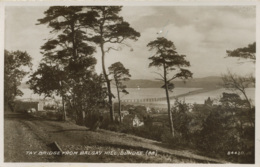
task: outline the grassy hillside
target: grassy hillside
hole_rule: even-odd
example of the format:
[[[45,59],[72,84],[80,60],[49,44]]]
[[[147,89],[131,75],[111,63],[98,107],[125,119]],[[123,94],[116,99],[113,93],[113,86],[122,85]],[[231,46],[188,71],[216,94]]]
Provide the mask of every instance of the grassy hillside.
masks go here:
[[[220,159],[216,159],[198,155],[191,150],[170,149],[160,142],[132,135],[100,129],[96,131],[92,131],[85,127],[76,125],[69,122],[52,121],[17,113],[5,113],[5,127],[5,138],[5,162],[85,162],[110,163],[228,163]],[[54,156],[42,154],[37,154],[42,151],[53,151],[51,145],[54,141],[59,144],[59,145],[63,153],[72,152],[77,154],[63,154],[63,156]],[[20,153],[25,151],[38,153],[34,155]],[[132,156],[131,153],[136,153],[140,153]],[[97,153],[97,151],[101,154],[89,154],[92,153]],[[84,150],[85,155],[80,154]]]

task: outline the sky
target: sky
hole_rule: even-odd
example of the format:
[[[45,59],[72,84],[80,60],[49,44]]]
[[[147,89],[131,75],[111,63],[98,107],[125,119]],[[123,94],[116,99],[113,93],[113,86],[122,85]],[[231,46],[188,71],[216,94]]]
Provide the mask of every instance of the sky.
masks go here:
[[[192,72],[194,78],[198,78],[210,76],[220,76],[229,70],[237,74],[246,75],[254,73],[255,69],[254,63],[235,58],[226,58],[226,50],[232,50],[241,47],[246,47],[247,45],[256,41],[256,14],[255,7],[251,6],[155,6],[124,6],[120,14],[134,29],[141,33],[141,37],[136,41],[126,41],[126,43],[132,47],[122,46],[120,51],[112,51],[107,54],[105,60],[107,67],[116,62],[121,61],[125,67],[129,69],[133,79],[153,79],[158,77],[154,72],[163,72],[156,68],[148,68],[150,61],[148,58],[154,53],[148,50],[147,45],[149,42],[154,40],[158,37],[164,37],[174,42],[176,50],[179,54],[184,54],[191,65],[188,69]],[[33,70],[36,70],[41,59],[40,47],[47,41],[45,40],[54,36],[49,32],[52,30],[45,25],[36,25],[37,19],[44,18],[44,12],[49,8],[46,6],[15,7],[9,6],[5,8],[5,49],[12,51],[19,50],[28,52],[33,57]],[[97,59],[96,71],[101,74],[101,54],[98,47],[94,55]]]

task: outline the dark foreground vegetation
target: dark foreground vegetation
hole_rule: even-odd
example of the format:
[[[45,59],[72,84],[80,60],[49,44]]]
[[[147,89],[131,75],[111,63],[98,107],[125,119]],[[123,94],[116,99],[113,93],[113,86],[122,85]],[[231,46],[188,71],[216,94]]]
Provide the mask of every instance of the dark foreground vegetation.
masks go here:
[[[129,114],[124,116],[122,120],[117,119],[113,122],[110,121],[109,113],[95,114],[86,117],[85,126],[95,131],[99,128],[127,134],[130,134],[149,139],[155,140],[163,143],[166,148],[170,148],[176,150],[188,150],[196,154],[217,158],[235,163],[254,163],[254,153],[255,133],[254,122],[250,122],[255,119],[255,108],[248,110],[245,99],[243,100],[235,94],[224,93],[218,104],[213,104],[213,100],[209,99],[205,100],[205,104],[197,104],[191,105],[177,100],[171,109],[174,126],[176,130],[174,138],[171,135],[168,122],[167,110],[160,110],[152,108],[148,111],[145,106],[122,105],[123,111],[129,111]],[[53,111],[44,111],[32,113],[32,116],[44,118],[48,120],[62,121],[62,111],[55,112]],[[133,120],[136,115],[144,124],[140,126],[133,126]],[[72,113],[68,112],[68,120],[75,123]],[[118,107],[114,107],[117,114],[118,112]]]
[[[170,133],[168,121],[167,113],[156,113],[155,109],[153,114],[145,112],[145,107],[139,106],[135,107],[131,106],[125,106],[124,108],[131,107],[130,111],[134,114],[138,113],[143,118],[144,126],[134,127],[127,121],[127,117],[122,124],[118,124],[114,123],[113,125],[103,124],[102,128],[124,133],[130,133],[138,136],[155,140],[165,143],[166,147],[174,149],[186,149],[194,151],[199,154],[227,160],[234,163],[254,163],[254,154],[255,132],[254,123],[250,121],[255,119],[255,107],[250,110],[244,107],[245,102],[239,98],[235,100],[232,96],[235,94],[228,94],[224,93],[219,105],[214,105],[209,99],[204,105],[195,104],[192,106],[182,102],[177,101],[171,109],[173,116],[173,122],[176,130],[176,134],[173,138]],[[239,100],[241,105],[235,103]]]

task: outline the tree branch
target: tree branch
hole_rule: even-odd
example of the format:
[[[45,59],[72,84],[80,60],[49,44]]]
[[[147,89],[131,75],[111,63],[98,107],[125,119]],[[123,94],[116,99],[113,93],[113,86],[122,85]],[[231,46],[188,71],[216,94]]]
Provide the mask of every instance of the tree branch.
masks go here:
[[[125,38],[123,36],[121,40],[119,37],[111,37],[107,40],[103,42],[105,43],[109,42],[110,43],[122,43],[123,42]],[[111,41],[114,39],[115,39],[115,41]]]
[[[158,75],[163,79],[164,79],[164,76],[161,74],[157,72],[151,72],[157,74]],[[165,80],[163,80],[163,81],[164,81]]]
[[[177,78],[176,74],[175,76],[174,76],[170,79],[166,82],[169,82]]]
[[[110,47],[104,52],[107,53],[111,50],[119,51],[119,50],[112,47]]]

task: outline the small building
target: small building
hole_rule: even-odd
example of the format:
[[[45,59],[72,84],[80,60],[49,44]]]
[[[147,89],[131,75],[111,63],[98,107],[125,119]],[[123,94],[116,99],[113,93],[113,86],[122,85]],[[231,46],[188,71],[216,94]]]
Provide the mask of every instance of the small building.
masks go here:
[[[214,101],[210,99],[212,98],[208,97],[208,99],[204,101],[204,104],[209,106],[213,106],[213,103]]]
[[[130,114],[129,113],[127,110],[123,110],[125,111],[121,111],[121,116],[123,117]]]
[[[43,101],[39,101],[38,104],[38,110],[36,111],[43,111],[44,109],[43,110],[45,103]]]
[[[25,112],[30,110],[37,111],[42,111],[43,109],[44,103],[40,101],[15,101],[14,106],[14,111],[17,112]]]
[[[139,127],[144,125],[144,121],[143,123],[137,116],[136,114],[133,120],[133,127]]]
[[[146,111],[147,113],[151,113],[151,108],[150,107],[146,107]]]

